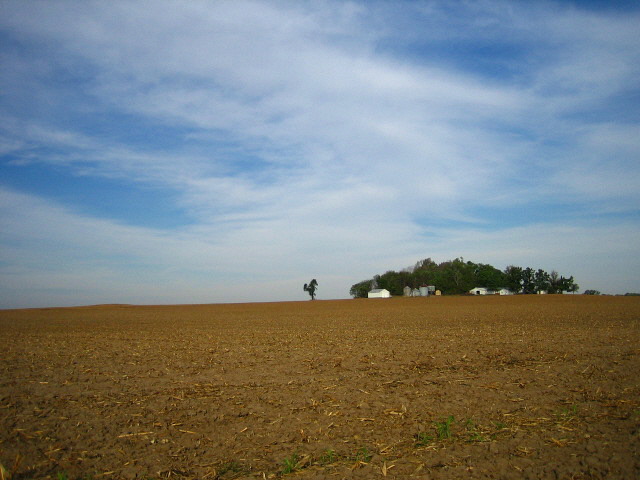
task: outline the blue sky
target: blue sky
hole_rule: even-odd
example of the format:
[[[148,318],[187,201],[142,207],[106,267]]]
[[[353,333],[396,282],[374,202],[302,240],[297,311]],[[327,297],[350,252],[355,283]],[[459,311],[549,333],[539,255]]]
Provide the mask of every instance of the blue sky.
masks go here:
[[[502,268],[512,264],[573,274],[579,286],[613,294],[640,290],[640,11],[632,2],[426,2],[132,2],[2,1],[0,7],[0,303],[1,308],[106,303],[188,303],[307,300],[302,284],[317,277],[319,299],[346,298],[351,284],[391,269],[402,269],[427,256],[441,262],[458,256]]]

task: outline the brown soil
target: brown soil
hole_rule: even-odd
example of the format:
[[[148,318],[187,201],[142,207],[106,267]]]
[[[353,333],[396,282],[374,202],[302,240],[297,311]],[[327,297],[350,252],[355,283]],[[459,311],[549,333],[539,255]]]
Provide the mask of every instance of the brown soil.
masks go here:
[[[640,297],[551,296],[406,298],[259,304],[148,307],[115,305],[78,308],[1,311],[2,353],[0,360],[0,459],[5,477],[86,479],[177,478],[223,479],[240,478],[452,478],[557,479],[640,478]]]

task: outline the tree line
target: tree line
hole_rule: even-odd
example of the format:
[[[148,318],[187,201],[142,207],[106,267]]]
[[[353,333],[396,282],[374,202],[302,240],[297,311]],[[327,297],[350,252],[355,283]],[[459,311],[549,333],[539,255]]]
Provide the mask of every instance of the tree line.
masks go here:
[[[393,295],[402,295],[405,287],[416,288],[427,285],[433,285],[444,294],[464,294],[477,287],[484,287],[491,290],[506,288],[514,293],[533,294],[540,292],[555,293],[571,292],[575,293],[579,287],[574,281],[573,276],[566,277],[560,275],[554,269],[549,273],[542,269],[525,268],[512,265],[507,266],[504,270],[499,270],[491,265],[466,261],[462,257],[436,264],[430,257],[420,261],[413,266],[399,271],[390,270],[385,273],[352,285],[349,294],[355,298],[364,298],[372,288],[386,289]]]

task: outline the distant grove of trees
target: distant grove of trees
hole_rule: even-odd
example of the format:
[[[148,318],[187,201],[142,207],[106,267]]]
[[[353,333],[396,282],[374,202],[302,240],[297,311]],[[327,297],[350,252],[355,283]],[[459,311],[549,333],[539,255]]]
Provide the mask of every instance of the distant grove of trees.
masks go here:
[[[549,273],[541,269],[526,268],[510,265],[502,271],[488,264],[476,263],[466,261],[461,257],[438,264],[430,258],[419,261],[414,266],[398,271],[390,270],[381,275],[376,275],[371,279],[362,281],[353,285],[350,290],[350,295],[356,298],[365,298],[372,287],[386,289],[393,295],[402,295],[404,287],[417,288],[424,285],[433,285],[445,294],[464,294],[476,287],[484,287],[494,290],[501,288],[507,288],[515,293],[533,294],[543,291],[550,293],[576,292],[579,287],[574,281],[573,276],[567,277],[561,276],[554,270]]]

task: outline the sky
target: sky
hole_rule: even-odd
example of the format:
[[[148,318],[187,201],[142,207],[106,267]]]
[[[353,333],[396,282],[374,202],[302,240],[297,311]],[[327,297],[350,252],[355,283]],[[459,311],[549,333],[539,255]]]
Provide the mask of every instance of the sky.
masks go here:
[[[105,303],[166,304],[309,300],[302,284],[318,279],[317,299],[348,298],[350,285],[390,270],[400,270],[428,257],[440,262],[458,257],[500,268],[516,265],[573,275],[580,288],[612,293],[640,292],[640,6],[636,2],[410,1],[58,1],[0,0],[0,308],[82,305]]]

